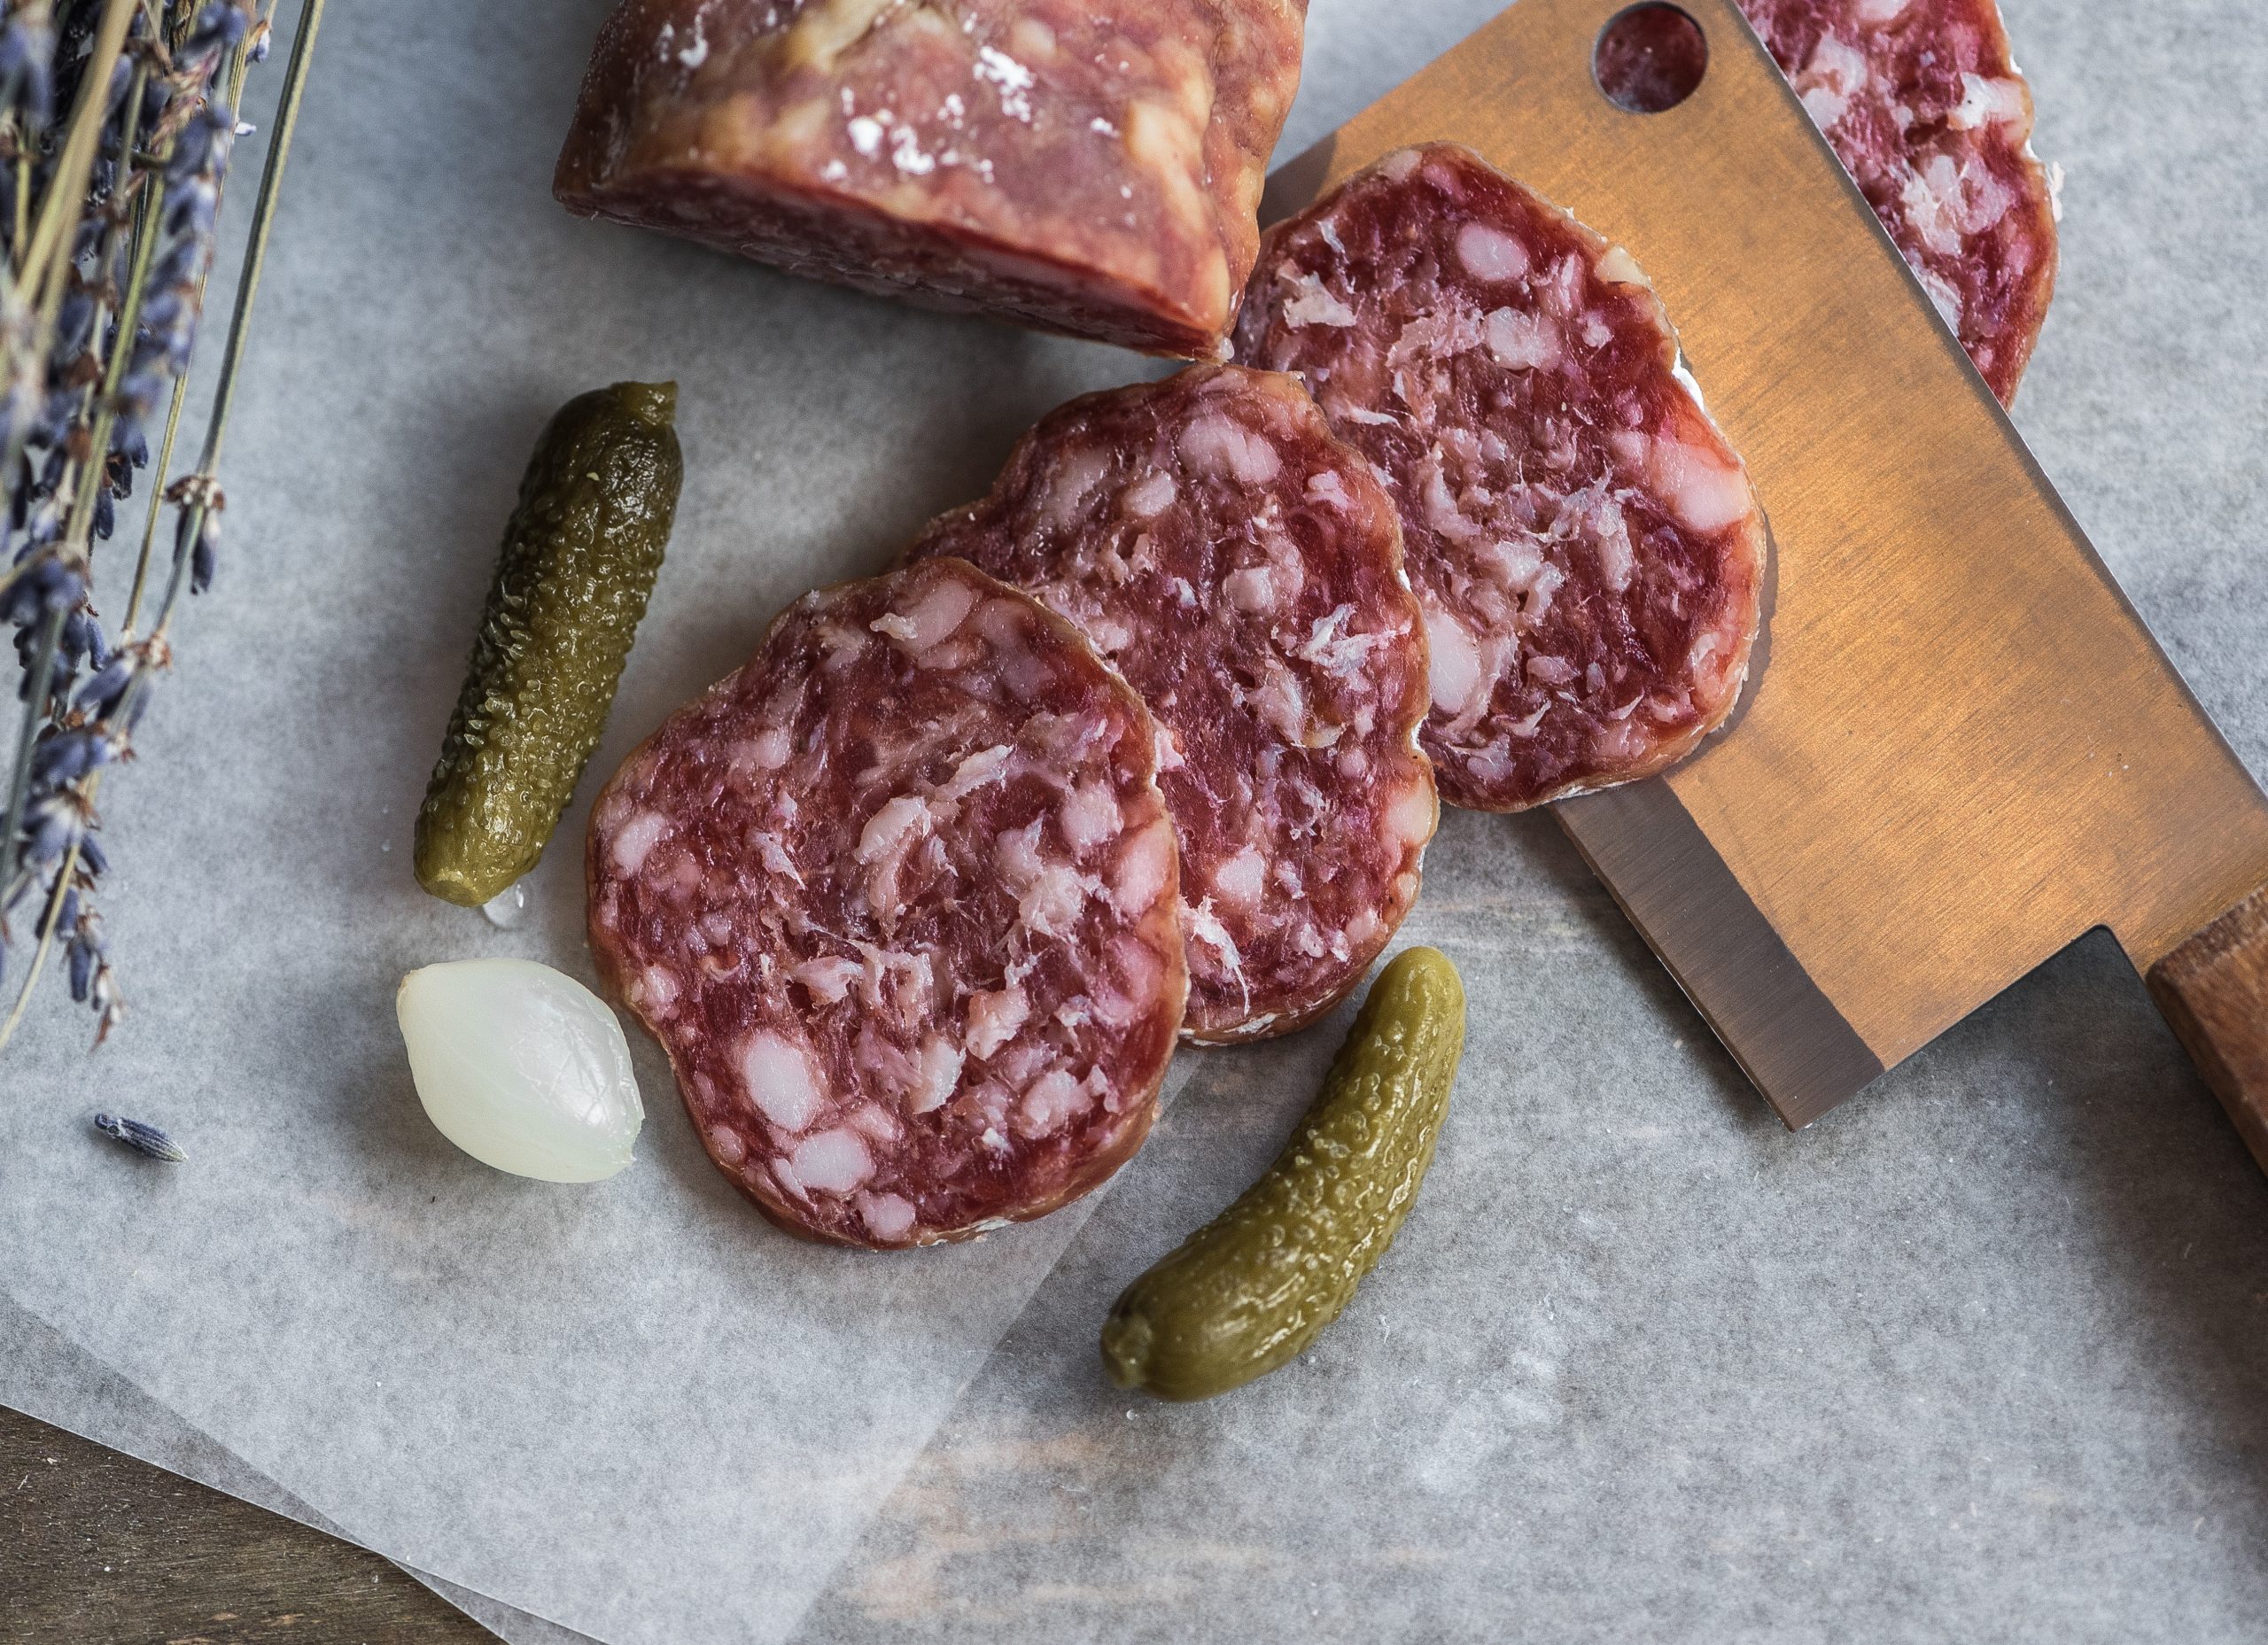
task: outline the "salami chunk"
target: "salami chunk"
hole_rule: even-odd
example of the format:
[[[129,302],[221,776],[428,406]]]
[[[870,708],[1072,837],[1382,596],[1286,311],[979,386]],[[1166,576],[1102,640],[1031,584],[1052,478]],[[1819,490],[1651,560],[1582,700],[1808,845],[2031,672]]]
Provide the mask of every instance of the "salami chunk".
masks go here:
[[[1161,787],[1178,835],[1191,989],[1186,1034],[1202,1041],[1232,1040],[1288,1031],[1325,1011],[1359,980],[1410,908],[1437,811],[1431,772],[1414,739],[1428,703],[1422,623],[1404,576],[1394,507],[1361,459],[1332,437],[1316,405],[1293,378],[1230,367],[1197,367],[1168,380],[1090,396],[1064,406],[1026,436],[988,497],[934,524],[913,554],[958,555],[1025,588],[1076,624],[1145,699],[1160,724]]]
[[[571,210],[674,232],[815,277],[1153,352],[1217,358],[1255,252],[1257,198],[1299,76],[1305,0],[1144,0],[1144,4],[1094,6],[1067,0],[624,0],[602,31],[554,185]]]
[[[1738,0],[1743,8],[1986,382],[2004,402],[2012,400],[2049,306],[2057,264],[2055,215],[2049,180],[2029,146],[2034,113],[2029,89],[2011,63],[2009,44],[1995,0]]]
[[[1060,617],[959,561],[942,560],[807,596],[778,618],[752,661],[670,718],[611,779],[594,811],[587,861],[589,936],[604,976],[667,1049],[687,1109],[711,1158],[776,1222],[820,1241],[890,1248],[958,1238],[1052,1210],[1107,1178],[1144,1138],[1181,1019],[1186,989],[1173,835],[1154,780],[1154,723],[1135,696]]]
[[[1689,751],[1729,713],[1744,675],[1758,618],[1766,533],[1744,469],[1692,392],[1660,303],[1630,255],[1459,147],[1439,145],[1393,154],[1269,234],[1237,335],[1239,357],[1259,367],[1302,372],[1335,432],[1370,459],[1395,500],[1430,646],[1432,710],[1421,736],[1448,801],[1479,810],[1511,811],[1655,772]]]

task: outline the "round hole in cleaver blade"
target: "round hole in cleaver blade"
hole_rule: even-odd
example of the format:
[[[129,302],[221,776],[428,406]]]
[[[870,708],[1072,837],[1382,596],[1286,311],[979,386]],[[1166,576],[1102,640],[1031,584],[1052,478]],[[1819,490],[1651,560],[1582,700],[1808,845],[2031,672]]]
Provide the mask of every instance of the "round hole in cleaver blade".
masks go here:
[[[1698,87],[1706,72],[1708,48],[1705,35],[1695,19],[1675,4],[1651,3],[1629,7],[1611,19],[1602,30],[1594,50],[1593,73],[1601,91],[1617,106],[1632,113],[1656,114],[1685,102]]]

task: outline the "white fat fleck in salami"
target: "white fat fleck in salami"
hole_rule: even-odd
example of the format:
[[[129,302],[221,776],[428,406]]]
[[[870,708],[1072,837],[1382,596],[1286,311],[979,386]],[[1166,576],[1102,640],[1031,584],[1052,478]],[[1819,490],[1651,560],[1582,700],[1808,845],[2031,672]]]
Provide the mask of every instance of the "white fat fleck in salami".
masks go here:
[[[780,1224],[816,1239],[878,1247],[930,1244],[1044,1214],[1102,1182],[1142,1141],[1180,1024],[1186,989],[1173,833],[1154,780],[1154,722],[1135,695],[1060,617],[959,560],[942,559],[806,597],[777,619],[751,662],[675,715],[626,761],[595,803],[587,855],[590,940],[602,971],[667,1049],[687,1107],[714,1162]]]
[[[1362,458],[1332,437],[1313,400],[1293,378],[1231,367],[1197,367],[1168,380],[1082,398],[1052,414],[1026,436],[988,497],[934,523],[912,555],[956,555],[1023,587],[1075,623],[1144,698],[1179,754],[1159,779],[1178,835],[1191,987],[1186,1034],[1210,1042],[1286,1032],[1325,1011],[1361,978],[1410,906],[1436,813],[1431,769],[1414,742],[1428,693],[1424,632],[1403,570],[1394,507]],[[1058,826],[1074,836],[1108,822],[1085,790],[1064,795]]]
[[[1688,386],[1666,315],[1635,260],[1462,147],[1400,151],[1270,232],[1236,338],[1240,360],[1304,376],[1335,432],[1374,465],[1401,511],[1407,566],[1431,648],[1430,714],[1421,736],[1447,801],[1480,810],[1512,811],[1655,772],[1686,754],[1729,714],[1744,676],[1758,619],[1767,535],[1744,468]],[[1324,328],[1307,322],[1319,291],[1354,310],[1353,325]]]
[[[1102,7],[1068,0],[622,0],[601,32],[553,186],[570,210],[680,234],[818,278],[1159,353],[1218,359],[1258,242],[1256,211],[1267,164],[1298,84],[1306,0],[1158,0]]]
[[[2004,403],[2012,400],[2050,305],[2057,265],[2055,210],[2050,178],[2030,146],[2033,116],[2030,90],[2015,67],[1997,0],[1739,0],[1740,4],[1986,381]]]

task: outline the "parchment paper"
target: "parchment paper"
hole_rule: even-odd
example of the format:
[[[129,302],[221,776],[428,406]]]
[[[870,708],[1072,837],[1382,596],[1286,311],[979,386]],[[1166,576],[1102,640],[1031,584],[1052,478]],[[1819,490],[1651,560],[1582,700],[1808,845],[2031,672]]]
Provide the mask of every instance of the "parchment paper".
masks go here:
[[[1807,1135],[1781,1133],[1546,819],[1451,819],[1405,937],[1447,946],[1472,989],[1474,1043],[1439,1166],[1396,1252],[1311,1358],[1231,1400],[1193,1409],[1126,1405],[1093,1370],[1092,1330],[1115,1289],[1227,1198],[1277,1145],[1336,1034],[1183,1061],[1188,1086],[1146,1151],[1098,1201],[976,1248],[896,1262],[812,1252],[769,1234],[705,1165],[650,1054],[640,1166],[596,1191],[510,1183],[454,1154],[417,1114],[390,1020],[400,970],[461,953],[524,953],[583,972],[571,850],[539,870],[537,918],[510,935],[423,899],[401,858],[510,491],[536,427],[568,392],[622,375],[679,376],[690,477],[676,542],[598,768],[744,652],[773,608],[810,583],[872,566],[928,513],[980,488],[1018,429],[1071,391],[1146,372],[1143,361],[808,287],[649,237],[566,221],[543,186],[599,3],[523,8],[507,43],[484,9],[407,4],[334,15],[246,387],[222,587],[188,629],[184,675],[108,808],[122,857],[112,925],[138,1014],[92,1062],[78,1020],[50,1013],[11,1059],[0,1127],[0,1230],[15,1299],[335,1525],[404,1562],[608,1639],[1608,1637],[2251,1639],[2261,1613],[2268,1192],[2107,940],[2085,943]],[[2062,291],[2020,412],[2038,454],[2243,758],[2268,770],[2262,613],[2268,591],[2267,326],[2253,295],[2268,246],[2268,53],[2237,0],[2112,8],[2023,0],[2009,18],[2043,107],[2041,148],[2070,168]],[[1482,20],[1490,4],[1320,3],[1289,153]],[[97,1105],[168,1124],[198,1163],[159,1175],[84,1133]]]
[[[349,1533],[4,1296],[0,1298],[0,1402],[52,1425],[99,1439],[110,1447],[338,1537]],[[459,1585],[413,1570],[409,1574],[509,1641],[509,1645],[580,1645],[588,1636],[529,1615]]]

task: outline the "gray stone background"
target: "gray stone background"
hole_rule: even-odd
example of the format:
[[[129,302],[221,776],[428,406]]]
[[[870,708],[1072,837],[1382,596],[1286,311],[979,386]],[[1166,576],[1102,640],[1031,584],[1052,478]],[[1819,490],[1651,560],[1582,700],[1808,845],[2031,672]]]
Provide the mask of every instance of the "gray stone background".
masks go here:
[[[1205,1408],[1128,1405],[1095,1371],[1092,1333],[1109,1297],[1272,1154],[1337,1036],[1188,1058],[1156,1138],[1104,1196],[978,1250],[896,1267],[790,1249],[734,1205],[685,1133],[657,1056],[641,1046],[650,1120],[638,1169],[579,1195],[506,1183],[452,1154],[416,1113],[387,1006],[402,968],[459,953],[524,953],[584,972],[571,851],[538,871],[536,918],[509,935],[422,898],[407,876],[408,828],[520,463],[549,408],[593,382],[674,373],[684,385],[687,501],[600,770],[675,702],[737,662],[773,609],[814,579],[873,565],[927,515],[980,488],[1019,429],[1068,393],[1147,370],[1130,358],[812,288],[654,237],[569,222],[544,187],[601,0],[491,8],[394,0],[333,8],[248,367],[221,585],[184,625],[183,668],[105,808],[120,862],[110,922],[136,1014],[92,1061],[82,1022],[51,1001],[0,1079],[0,1398],[313,1518],[533,1614],[625,1640],[1946,1639],[2233,1641],[2268,1638],[2268,1190],[2107,937],[2085,941],[1807,1134],[1787,1136],[1744,1084],[1549,819],[1449,816],[1406,938],[1448,948],[1472,984],[1473,1037],[1456,1106],[1418,1215],[1339,1327],[1289,1371]],[[2268,43],[2241,0],[2008,0],[2009,24],[2040,105],[2039,150],[2068,168],[2061,290],[2016,420],[2104,556],[2256,776],[2268,767]],[[1485,19],[1488,0],[1317,0],[1293,152]],[[84,1135],[98,1105],[169,1123],[198,1162],[161,1183]],[[557,1631],[469,1595],[479,1615],[520,1641]]]

